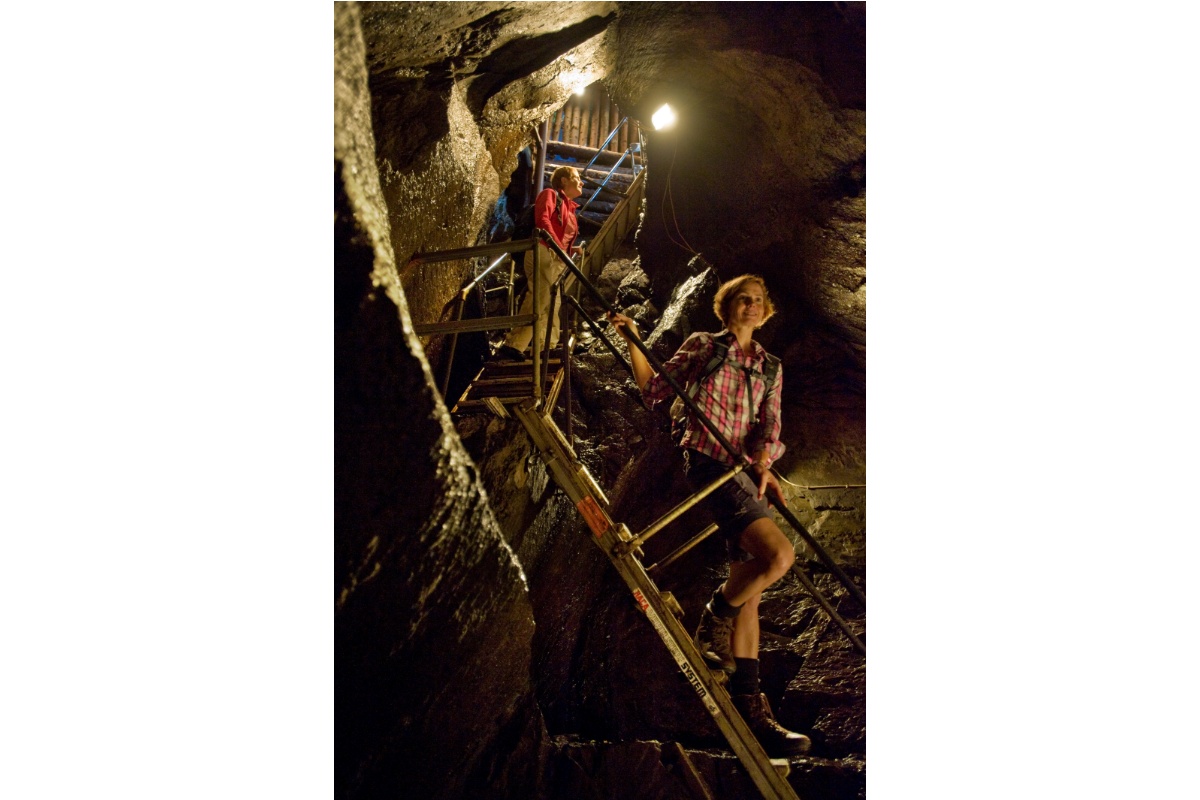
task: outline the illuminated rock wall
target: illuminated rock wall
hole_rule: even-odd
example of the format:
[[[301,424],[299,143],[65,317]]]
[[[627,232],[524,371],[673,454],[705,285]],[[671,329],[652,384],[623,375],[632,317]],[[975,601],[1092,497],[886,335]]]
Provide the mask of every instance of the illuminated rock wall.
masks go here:
[[[681,113],[676,133],[649,134],[650,180],[642,227],[600,281],[611,298],[638,315],[665,356],[687,331],[716,327],[706,300],[717,280],[748,270],[765,275],[782,309],[759,339],[784,360],[785,476],[797,484],[865,483],[865,113],[862,4],[747,4],[671,3],[335,3],[335,643],[337,796],[343,798],[642,797],[617,777],[644,775],[654,797],[688,796],[651,762],[663,756],[654,739],[721,750],[714,728],[566,498],[548,480],[518,423],[478,417],[451,424],[429,368],[441,355],[441,340],[418,341],[410,326],[438,318],[463,277],[464,264],[407,265],[413,252],[475,245],[533,127],[566,100],[573,82],[602,80],[617,103],[645,120],[668,95]],[[792,580],[764,597],[763,681],[782,722],[813,734],[814,756],[793,771],[803,797],[855,797],[862,789],[865,736],[863,661]],[[616,362],[598,347],[578,360],[573,390],[576,449],[614,501],[614,516],[636,528],[654,519],[686,494],[662,418],[647,412]],[[792,508],[857,579],[865,581],[865,496],[862,490],[787,490]],[[701,601],[723,577],[719,548],[712,542],[662,577],[694,625]],[[724,797],[756,796],[716,754],[699,760]],[[716,270],[681,295],[676,290],[702,267],[667,234],[669,218]],[[650,562],[705,524],[697,512],[646,547]],[[816,580],[861,631],[864,614],[818,570]]]

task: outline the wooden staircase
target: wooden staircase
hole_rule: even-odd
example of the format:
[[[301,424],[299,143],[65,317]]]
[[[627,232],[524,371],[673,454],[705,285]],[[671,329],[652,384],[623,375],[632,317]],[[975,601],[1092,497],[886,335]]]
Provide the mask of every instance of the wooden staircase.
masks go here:
[[[541,187],[549,186],[554,169],[571,165],[579,171],[584,181],[583,194],[578,198],[579,242],[585,254],[578,267],[586,280],[594,279],[637,223],[645,195],[646,166],[638,124],[622,118],[601,144],[602,129],[590,124],[588,129],[598,147],[551,140],[544,125],[539,135],[545,149],[538,161],[542,164]],[[501,417],[509,417],[508,408],[524,399],[537,397],[546,386],[545,407],[553,408],[565,377],[569,383],[569,371],[555,352],[545,366],[541,381],[534,381],[532,360],[521,362],[493,360],[486,362],[451,409],[453,415],[490,411]],[[464,320],[415,326],[419,335],[454,334],[475,330],[509,330],[520,324],[517,316],[476,321]],[[495,245],[420,255],[420,261],[445,260],[450,256],[489,252]],[[579,289],[568,287],[571,296],[559,300],[579,307],[574,297]],[[530,243],[521,250],[543,251]],[[449,384],[450,367],[442,390]],[[498,259],[484,274],[501,263]],[[510,315],[515,304],[510,296]],[[508,292],[513,292],[511,275]],[[560,122],[557,128],[562,132],[565,126]]]
[[[453,415],[490,411],[501,418],[510,418],[508,408],[535,395],[533,377],[533,364],[532,360],[518,361],[493,360],[486,362],[451,411]],[[546,365],[546,382],[549,386],[546,398],[546,407],[553,408],[563,385],[565,374],[564,365],[559,352],[552,351]]]
[[[559,142],[549,142],[543,184],[549,185],[550,174],[563,165],[576,166],[584,177],[584,192],[577,202],[587,208],[579,214],[581,238],[585,243],[585,258],[580,270],[591,280],[597,275],[638,221],[645,192],[645,166],[634,169],[630,155]],[[493,360],[486,363],[451,409],[453,416],[489,411],[503,418],[509,417],[508,408],[535,395],[531,360],[522,362]],[[561,356],[552,351],[543,384],[549,386],[545,407],[553,408],[563,384],[564,372]],[[425,326],[423,330],[436,331],[435,326]]]

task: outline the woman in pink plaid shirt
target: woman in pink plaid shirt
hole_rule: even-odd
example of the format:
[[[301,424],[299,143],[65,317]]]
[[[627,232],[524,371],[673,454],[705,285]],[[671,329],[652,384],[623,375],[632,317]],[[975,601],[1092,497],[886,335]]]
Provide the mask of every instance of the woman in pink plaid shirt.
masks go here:
[[[731,673],[729,690],[735,705],[771,756],[798,755],[811,747],[810,738],[779,726],[759,685],[759,605],[761,594],[788,572],[795,558],[793,545],[770,517],[767,498],[786,506],[780,485],[769,466],[782,454],[780,401],[782,369],[769,379],[767,373],[769,354],[751,337],[775,312],[762,277],[744,274],[721,285],[714,298],[714,311],[725,327],[721,334],[693,333],[664,365],[664,370],[687,388],[700,377],[715,352],[715,341],[722,337],[729,344],[725,361],[704,380],[693,398],[750,467],[723,485],[705,500],[726,541],[730,560],[729,576],[706,605],[693,641],[710,667]],[[684,449],[689,483],[696,489],[706,486],[737,463],[689,412],[681,445]],[[631,345],[629,351],[636,382],[651,408],[674,394],[666,380],[656,373],[640,350]],[[614,313],[608,316],[623,339],[638,336],[637,325],[625,315]]]

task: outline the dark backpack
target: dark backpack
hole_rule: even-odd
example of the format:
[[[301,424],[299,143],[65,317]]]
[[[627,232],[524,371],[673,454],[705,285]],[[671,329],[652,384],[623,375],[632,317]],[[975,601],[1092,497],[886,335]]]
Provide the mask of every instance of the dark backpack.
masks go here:
[[[511,240],[516,241],[532,238],[535,225],[535,215],[536,201],[522,211],[515,223]],[[562,197],[556,189],[554,193],[556,202],[555,213],[561,215]]]
[[[728,334],[716,334],[713,339],[713,353],[697,378],[687,389],[688,396],[694,399],[700,387],[708,377],[714,373],[727,358],[730,343]],[[670,408],[671,428],[671,437],[677,446],[682,440],[686,427],[689,410],[680,397],[676,396]],[[763,371],[767,392],[771,389],[779,369],[779,359],[767,353]],[[756,416],[759,409],[755,409]]]

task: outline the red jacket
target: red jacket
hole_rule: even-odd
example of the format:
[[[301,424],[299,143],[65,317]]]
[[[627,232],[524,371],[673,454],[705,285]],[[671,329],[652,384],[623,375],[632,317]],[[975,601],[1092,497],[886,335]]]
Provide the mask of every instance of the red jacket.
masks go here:
[[[578,235],[579,229],[576,214],[577,204],[552,188],[546,188],[535,198],[534,223],[536,227],[549,231],[566,255],[571,256],[570,249]],[[560,199],[558,211],[555,211],[555,198],[556,192]]]

